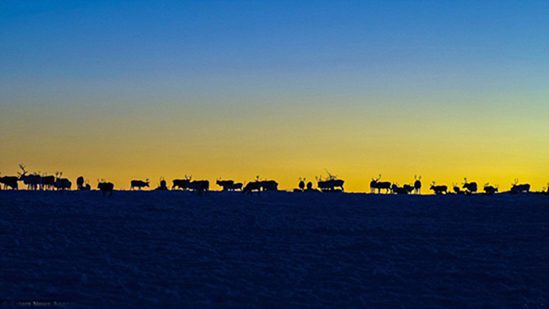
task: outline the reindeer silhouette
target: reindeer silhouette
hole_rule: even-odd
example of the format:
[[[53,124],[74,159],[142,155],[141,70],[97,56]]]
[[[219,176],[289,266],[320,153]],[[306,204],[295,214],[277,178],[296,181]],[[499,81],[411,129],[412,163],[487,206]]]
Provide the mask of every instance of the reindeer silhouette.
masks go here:
[[[411,185],[407,184],[404,184],[402,188],[402,189],[408,193],[405,194],[409,194],[412,193],[415,189],[415,187]]]
[[[109,193],[109,197],[112,197],[114,186],[114,184],[110,182],[105,182],[103,181],[98,183],[98,188],[102,193],[103,197],[104,196],[107,194],[105,193]]]
[[[317,185],[319,189],[323,192],[335,192],[344,191],[343,184],[344,186],[344,180],[339,179],[338,180],[336,175],[332,175],[326,170],[328,174],[328,178],[324,181],[321,176],[317,177]],[[340,188],[338,189],[336,191],[336,188]]]
[[[35,173],[30,175],[27,175],[28,171],[25,170],[25,166],[21,164],[19,164],[19,166],[23,173],[18,173],[19,176],[19,180],[24,182],[23,183],[27,186],[27,189],[32,190],[36,190],[40,188],[42,180],[42,178],[39,174]]]
[[[299,178],[299,182],[298,186],[301,191],[304,191],[305,187],[305,182],[306,178]]]
[[[469,194],[469,195],[477,192],[477,183],[475,182],[470,182],[470,184],[467,180],[467,178],[464,178],[463,188],[466,189],[466,193]]]
[[[251,195],[253,191],[257,191],[259,197],[261,190],[262,186],[260,181],[258,180],[255,181],[247,183],[244,187],[242,191],[243,194],[247,194]]]
[[[453,190],[455,193],[456,194],[461,195],[459,194],[464,194],[464,193],[457,184],[458,183],[453,183]]]
[[[146,179],[146,181],[137,180],[133,180],[131,181],[131,185],[130,190],[134,190],[135,187],[137,187],[139,191],[140,190],[144,187],[149,187],[149,179]]]
[[[414,184],[414,188],[415,194],[421,194],[421,185],[422,187],[421,178],[421,174],[418,179],[415,174],[414,176],[415,181]]]
[[[160,183],[158,187],[154,190],[158,191],[161,191],[168,190],[165,179],[163,178],[165,177],[161,177],[160,179]]]
[[[8,187],[12,189],[13,190],[18,190],[18,182],[19,178],[16,176],[2,176],[4,177],[0,177],[0,183],[4,184],[4,189],[8,190]]]
[[[510,191],[510,193],[514,194],[518,193],[529,192],[530,188],[530,184],[518,184],[518,179],[515,179],[515,182],[514,182]]]
[[[196,181],[192,181],[187,184],[187,187],[189,190],[196,191],[199,196],[200,196],[204,195],[202,194],[209,195],[209,181],[207,180],[194,180]]]
[[[381,190],[382,189],[386,190],[386,194],[390,193],[390,192],[392,185],[390,182],[382,182],[378,181],[381,179],[381,174],[378,175],[380,176],[376,179],[372,178],[370,185],[373,194],[375,191],[375,189],[377,189],[379,194]]]
[[[484,186],[485,195],[494,195],[494,193],[498,192],[498,186],[495,187],[488,184],[487,182]]]
[[[437,184],[433,181],[431,185],[430,189],[433,190],[436,195],[444,194],[447,193],[447,189],[448,189],[446,185],[435,185]]]
[[[172,190],[174,190],[176,188],[183,189],[181,190],[186,190],[188,189],[188,185],[190,182],[192,178],[192,174],[189,178],[186,174],[184,179],[175,179],[172,181],[173,185],[172,186]]]
[[[54,185],[54,187],[58,190],[64,191],[66,190],[70,190],[72,185],[71,181],[69,179],[61,177],[63,173],[61,172],[56,172],[56,179]]]

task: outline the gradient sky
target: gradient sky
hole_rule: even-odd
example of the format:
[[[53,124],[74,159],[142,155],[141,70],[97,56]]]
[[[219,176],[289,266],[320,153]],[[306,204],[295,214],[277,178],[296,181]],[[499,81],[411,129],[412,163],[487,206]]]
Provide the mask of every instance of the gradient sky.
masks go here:
[[[283,190],[295,187],[299,177],[327,176],[326,169],[346,181],[347,191],[368,191],[370,179],[381,173],[384,179],[402,184],[412,182],[415,174],[421,174],[425,183],[461,183],[464,177],[482,184],[489,182],[508,190],[515,177],[539,190],[549,182],[549,1],[134,1],[1,1],[0,6],[0,173],[14,175],[22,162],[31,171],[54,173],[61,170],[70,179],[83,174],[95,188],[98,178],[114,182],[117,188],[129,188],[129,180],[149,178],[155,187],[162,176],[170,180],[192,174],[194,179],[232,178],[238,181],[251,181],[257,176],[277,180]]]

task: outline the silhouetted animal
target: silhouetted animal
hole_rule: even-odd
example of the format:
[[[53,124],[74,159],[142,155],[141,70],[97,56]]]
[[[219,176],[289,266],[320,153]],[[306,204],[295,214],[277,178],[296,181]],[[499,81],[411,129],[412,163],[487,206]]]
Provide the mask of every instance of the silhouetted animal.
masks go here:
[[[312,182],[308,182],[307,185],[307,191],[309,191],[313,190],[313,184]]]
[[[228,191],[230,186],[231,186],[235,183],[234,182],[233,180],[221,180],[220,179],[216,180],[216,182],[217,185],[222,187],[223,189],[223,191]]]
[[[510,190],[510,193],[514,194],[519,193],[529,192],[530,188],[530,184],[518,184],[518,179],[515,179],[515,181]]]
[[[166,183],[166,182],[163,177],[162,177],[160,181],[160,184],[155,190],[159,191],[168,190]]]
[[[381,173],[377,179],[373,179],[373,177],[370,185],[372,192],[375,192],[375,189],[377,189],[379,194],[381,190],[382,189],[386,190],[387,195],[390,192],[392,185],[390,182],[379,182],[379,181],[381,178]]]
[[[207,180],[194,180],[196,181],[192,181],[187,184],[187,188],[190,190],[196,191],[198,194],[198,195],[202,195],[205,191],[206,195],[208,195],[209,189],[209,181]]]
[[[391,185],[391,192],[395,194],[397,193],[395,192],[399,189],[398,184],[395,183]]]
[[[65,191],[66,190],[70,190],[72,185],[71,181],[69,179],[65,178],[61,178],[62,174],[62,172],[59,172],[55,174],[57,176],[55,181],[54,186],[57,190]]]
[[[172,188],[173,191],[176,188],[183,189],[181,190],[186,190],[189,183],[190,183],[190,179],[175,179],[171,182],[173,183]]]
[[[408,194],[413,192],[415,190],[414,186],[408,184],[404,184],[402,188],[406,191],[407,191]]]
[[[397,187],[395,191],[393,192],[399,195],[405,195],[410,193],[412,191],[410,191],[403,187]]]
[[[278,189],[278,184],[276,181],[272,180],[262,180],[264,181],[260,181],[261,189],[264,191],[277,191]]]
[[[336,179],[331,177],[329,179],[325,180],[318,180],[317,185],[320,190],[324,192],[336,191],[336,188],[340,188],[338,189],[342,191],[344,190],[343,185],[344,185],[344,181],[340,179]]]
[[[242,191],[243,195],[245,193],[250,194],[254,191],[257,191],[259,196],[262,188],[261,182],[257,181],[253,181],[255,182],[250,182],[245,185],[243,190]]]
[[[453,189],[456,195],[457,194],[464,194],[463,190],[462,192],[458,185],[454,183],[453,185]]]
[[[4,184],[4,189],[8,189],[8,187],[9,187],[14,190],[17,190],[18,188],[18,182],[19,178],[16,176],[5,176],[0,178],[0,182]]]
[[[463,187],[465,190],[466,188],[467,194],[472,194],[477,192],[477,183],[475,182],[470,182],[470,184],[467,180],[467,178],[464,178],[464,182]]]
[[[85,190],[84,181],[85,181],[83,176],[79,176],[77,179],[76,183],[77,185],[77,189],[80,190]]]
[[[223,187],[223,191],[228,191],[241,190],[242,188],[242,183],[236,183],[232,180],[218,180],[217,179],[216,184]]]
[[[50,175],[51,176],[42,176],[41,185],[42,189],[47,190],[53,190],[55,186],[55,177]]]
[[[19,164],[20,169],[24,172],[22,173],[18,173],[19,177],[19,180],[24,182],[23,183],[27,186],[27,189],[32,190],[38,190],[41,184],[41,176],[37,174],[35,174],[27,175],[27,172],[22,164]]]
[[[492,195],[497,192],[498,192],[498,188],[492,186],[488,184],[490,183],[486,183],[484,186],[484,190],[486,195]]]
[[[131,185],[130,190],[134,190],[135,187],[137,187],[139,191],[140,190],[144,187],[149,187],[149,183],[148,179],[145,181],[137,180],[133,180],[131,181]]]
[[[234,183],[234,184],[230,186],[228,190],[230,191],[241,190],[242,190],[243,184],[241,183]]]
[[[438,195],[440,194],[447,193],[447,189],[448,189],[446,185],[442,185],[438,186],[433,182],[433,183],[430,188],[430,189],[434,191],[434,193]]]
[[[103,196],[105,196],[107,192],[109,193],[109,197],[111,197],[113,192],[114,186],[114,184],[110,182],[99,182],[98,184],[98,188],[101,192],[102,191]]]
[[[414,184],[414,188],[415,194],[421,194],[421,185],[422,187],[421,180],[421,176],[418,177],[420,178],[416,178],[416,174],[414,177],[415,181]]]
[[[306,179],[299,178],[299,182],[298,186],[301,191],[304,191],[305,187],[305,182],[304,182]]]

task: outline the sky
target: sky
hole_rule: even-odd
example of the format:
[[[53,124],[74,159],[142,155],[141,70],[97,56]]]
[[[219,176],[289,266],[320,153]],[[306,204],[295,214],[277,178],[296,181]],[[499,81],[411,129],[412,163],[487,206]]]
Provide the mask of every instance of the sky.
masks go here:
[[[296,187],[300,177],[313,181],[330,173],[345,180],[345,191],[368,192],[370,179],[381,174],[383,180],[402,184],[414,182],[414,175],[421,175],[425,190],[432,181],[442,184],[462,183],[465,177],[480,184],[489,183],[508,189],[515,179],[532,184],[533,190],[541,190],[549,181],[549,34],[549,1],[186,1],[16,1],[0,0],[0,173],[15,176],[21,163],[28,171],[52,174],[59,171],[73,180],[82,174],[95,188],[98,178],[113,182],[118,189],[129,189],[131,179],[149,179],[154,188],[163,176],[167,181],[187,175],[212,182],[219,178],[245,182],[260,178],[277,180],[282,190]]]

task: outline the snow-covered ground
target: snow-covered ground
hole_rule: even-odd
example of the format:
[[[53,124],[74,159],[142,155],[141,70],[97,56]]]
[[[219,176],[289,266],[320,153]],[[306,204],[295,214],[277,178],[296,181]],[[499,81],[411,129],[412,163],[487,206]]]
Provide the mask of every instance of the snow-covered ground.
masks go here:
[[[202,198],[183,191],[115,192],[112,198],[103,197],[99,192],[58,192],[0,191],[0,300],[4,300],[3,308],[15,307],[13,300],[68,300],[73,302],[66,308],[208,308],[539,308],[549,308],[549,197],[536,194],[483,196],[414,196],[267,192],[260,196],[215,192]]]

